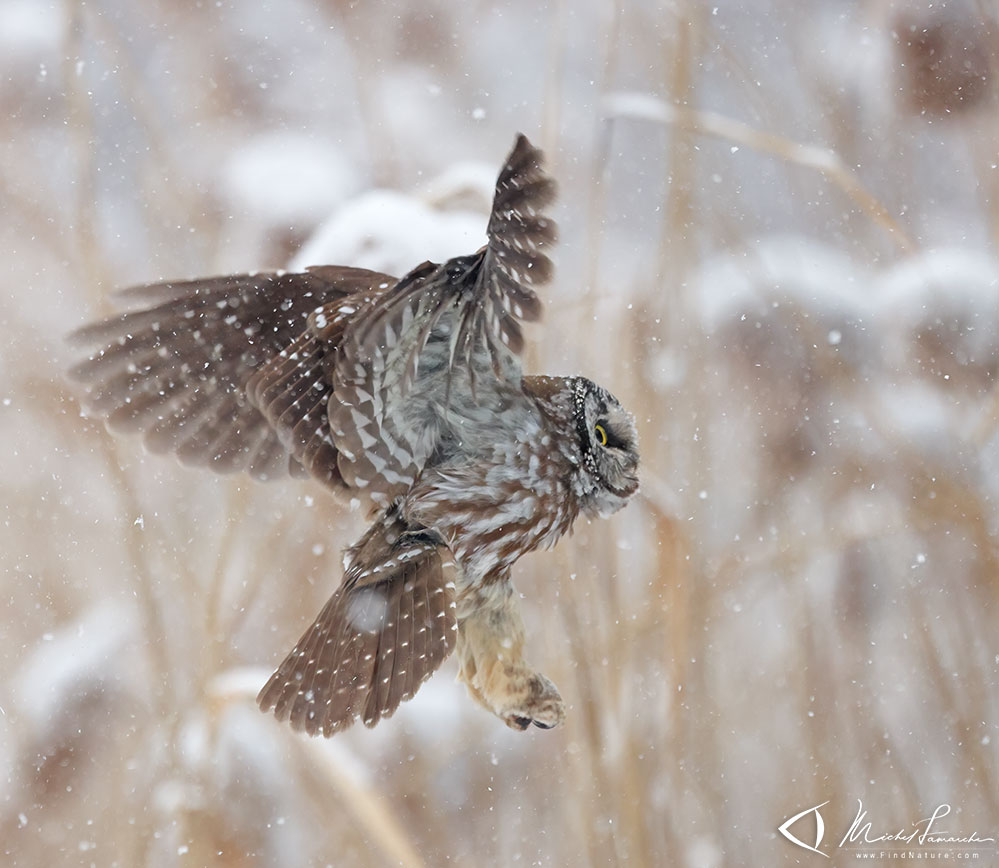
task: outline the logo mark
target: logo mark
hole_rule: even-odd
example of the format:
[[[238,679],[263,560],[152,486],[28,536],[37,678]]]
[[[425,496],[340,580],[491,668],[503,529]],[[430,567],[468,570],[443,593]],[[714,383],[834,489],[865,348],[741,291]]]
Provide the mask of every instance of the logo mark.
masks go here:
[[[825,829],[825,825],[819,810],[830,802],[827,801],[808,809],[804,810],[788,819],[777,830],[790,842],[800,847],[828,858],[827,854],[821,852],[818,848],[822,841]],[[814,813],[815,817],[816,832],[814,845],[810,845],[802,841],[793,834],[789,830],[796,822],[810,813]]]

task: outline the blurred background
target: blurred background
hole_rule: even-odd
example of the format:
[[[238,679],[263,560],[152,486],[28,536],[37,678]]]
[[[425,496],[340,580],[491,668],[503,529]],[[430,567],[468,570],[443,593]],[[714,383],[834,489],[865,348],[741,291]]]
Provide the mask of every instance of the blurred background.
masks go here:
[[[948,804],[947,830],[999,837],[999,19],[996,2],[580,0],[481,2],[0,0],[0,239],[8,263],[0,276],[0,445],[3,461],[0,681],[0,849],[3,865],[690,866],[817,864],[823,860],[777,834],[787,817],[821,803],[830,855],[863,802],[876,834],[910,825]],[[587,375],[610,388],[638,416],[643,495],[611,520],[579,525],[556,551],[528,556],[517,568],[533,661],[559,685],[570,712],[564,729],[514,733],[470,702],[449,663],[390,721],[313,742],[257,712],[252,697],[340,581],[340,554],[364,523],[309,482],[262,484],[185,469],[86,419],[62,373],[74,360],[63,335],[111,309],[110,292],[131,283],[332,261],[400,273],[419,262],[473,251],[482,243],[492,181],[518,130],[542,146],[560,184],[558,270],[527,369]],[[791,831],[811,844],[807,817]]]

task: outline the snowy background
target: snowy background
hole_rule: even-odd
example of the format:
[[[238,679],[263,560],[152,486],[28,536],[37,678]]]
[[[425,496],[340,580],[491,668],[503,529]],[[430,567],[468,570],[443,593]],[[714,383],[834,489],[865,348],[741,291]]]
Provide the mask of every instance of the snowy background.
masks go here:
[[[3,460],[0,680],[0,860],[4,865],[687,866],[814,864],[775,831],[787,817],[822,801],[828,839],[839,841],[861,798],[884,830],[906,825],[948,802],[952,831],[999,832],[999,21],[994,3],[823,2],[460,2],[0,0],[0,240],[7,264],[0,275],[0,448]],[[388,722],[319,742],[299,737],[257,711],[251,698],[340,580],[340,550],[359,534],[362,522],[309,483],[260,484],[185,470],[86,420],[62,373],[73,360],[62,336],[108,309],[111,290],[134,282],[325,261],[402,272],[421,260],[471,252],[481,243],[492,181],[518,130],[545,148],[560,186],[558,274],[527,362],[531,371],[584,374],[607,386],[639,417],[643,495],[610,521],[580,525],[554,552],[528,556],[518,569],[533,660],[558,683],[570,709],[564,729],[516,734],[476,707],[455,682],[453,660]]]

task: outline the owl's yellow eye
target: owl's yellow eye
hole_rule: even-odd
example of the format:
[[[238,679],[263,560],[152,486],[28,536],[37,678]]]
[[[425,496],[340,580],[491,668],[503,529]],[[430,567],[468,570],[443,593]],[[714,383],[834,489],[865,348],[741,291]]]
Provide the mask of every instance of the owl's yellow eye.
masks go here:
[[[607,434],[603,426],[599,424],[596,424],[594,429],[599,445],[606,446],[608,442]]]

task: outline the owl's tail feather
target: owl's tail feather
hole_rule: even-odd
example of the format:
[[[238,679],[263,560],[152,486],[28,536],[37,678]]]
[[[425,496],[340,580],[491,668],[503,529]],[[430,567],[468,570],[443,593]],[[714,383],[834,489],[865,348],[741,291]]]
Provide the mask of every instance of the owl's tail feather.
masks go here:
[[[421,537],[397,536],[389,543],[386,526],[380,522],[353,550],[354,559],[341,586],[256,697],[262,711],[273,711],[278,720],[289,720],[294,729],[329,736],[352,725],[359,716],[369,728],[393,713],[402,701],[408,700],[453,650],[457,634],[454,599],[454,563],[446,547]],[[380,557],[371,557],[382,542]]]

